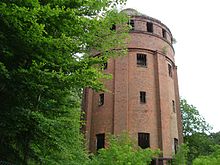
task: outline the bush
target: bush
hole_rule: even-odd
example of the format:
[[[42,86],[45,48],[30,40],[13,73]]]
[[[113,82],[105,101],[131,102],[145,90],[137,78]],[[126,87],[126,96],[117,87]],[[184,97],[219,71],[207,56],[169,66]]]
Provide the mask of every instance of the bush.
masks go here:
[[[173,156],[172,165],[186,165],[187,161],[187,155],[189,151],[188,146],[185,144],[181,144],[178,149],[177,153]]]
[[[214,151],[211,155],[207,156],[202,156],[198,158],[197,158],[193,161],[193,165],[219,165],[220,163],[220,146],[218,145],[214,147],[215,149],[215,153]]]
[[[108,138],[109,143],[107,148],[99,150],[97,155],[92,156],[91,165],[126,165],[147,165],[151,163],[152,158],[158,155],[159,151],[158,150],[154,151],[150,149],[142,149],[136,145],[135,145],[134,141],[131,140],[127,134],[123,134],[119,136],[109,136],[109,140]]]

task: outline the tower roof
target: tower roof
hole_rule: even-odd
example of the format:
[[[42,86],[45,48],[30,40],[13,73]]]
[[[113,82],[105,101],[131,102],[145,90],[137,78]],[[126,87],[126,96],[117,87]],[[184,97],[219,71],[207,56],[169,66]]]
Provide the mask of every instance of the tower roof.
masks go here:
[[[133,17],[137,17],[135,16],[139,17],[143,17],[147,19],[158,23],[162,25],[168,29],[168,30],[171,34],[172,36],[172,34],[169,28],[159,20],[149,16],[145,14],[141,13],[136,10],[132,8],[127,8],[123,10],[120,12],[126,13],[128,16]]]
[[[152,17],[149,16],[140,12],[139,12],[136,10],[132,8],[128,8],[121,11],[121,12],[125,13],[129,16],[137,16],[144,17],[148,19],[156,22],[161,23],[161,21]]]
[[[132,8],[128,8],[121,11],[124,13],[125,13],[130,16],[143,16],[145,15]]]

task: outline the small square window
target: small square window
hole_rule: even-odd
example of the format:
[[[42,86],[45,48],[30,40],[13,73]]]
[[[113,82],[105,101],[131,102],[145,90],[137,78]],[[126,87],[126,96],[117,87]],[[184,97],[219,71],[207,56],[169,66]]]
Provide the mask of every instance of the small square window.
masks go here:
[[[176,101],[172,100],[172,108],[174,113],[176,110],[175,106],[175,102]]]
[[[102,106],[104,103],[104,93],[100,94],[99,95],[99,106]]]
[[[134,30],[135,27],[134,20],[130,20],[128,23],[128,25],[132,26],[131,27],[131,30]]]
[[[144,91],[140,91],[140,103],[146,103],[146,92]]]
[[[146,54],[137,54],[137,65],[140,66],[146,67],[147,65],[147,58]]]
[[[100,149],[105,147],[105,134],[104,133],[102,134],[96,134],[96,147],[97,151]]]
[[[147,22],[147,32],[153,33],[153,23],[149,22]]]
[[[171,64],[168,64],[168,73],[171,78],[173,75],[172,71],[173,73],[172,68]]]
[[[162,32],[163,38],[167,39],[167,34],[165,29],[162,29]]]
[[[138,133],[138,145],[143,149],[149,148],[150,146],[150,134],[148,133]]]

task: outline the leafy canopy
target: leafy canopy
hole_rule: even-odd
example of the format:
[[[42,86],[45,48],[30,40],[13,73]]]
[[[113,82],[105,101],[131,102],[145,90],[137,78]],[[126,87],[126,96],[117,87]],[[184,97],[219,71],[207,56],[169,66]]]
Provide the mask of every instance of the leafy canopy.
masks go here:
[[[210,154],[214,151],[212,147],[216,145],[215,144],[213,140],[208,134],[212,128],[205,120],[200,114],[198,110],[192,105],[188,104],[188,103],[185,99],[181,99],[180,104],[182,115],[183,128],[184,142],[188,145],[189,151],[187,157],[188,161],[187,163],[192,165],[192,161],[196,158],[200,156],[206,156]]]
[[[0,160],[6,161],[18,164],[37,164],[34,162],[39,162],[43,164],[56,164],[60,162],[68,164],[84,163],[87,159],[84,150],[82,137],[80,133],[80,105],[82,88],[86,87],[90,87],[96,90],[103,89],[103,84],[98,80],[108,77],[102,73],[99,65],[104,63],[110,57],[126,53],[125,48],[128,27],[122,25],[118,31],[113,31],[109,28],[115,24],[125,25],[127,21],[127,17],[115,10],[116,5],[125,3],[125,0],[58,0],[15,0],[11,1],[5,0],[1,0],[0,5],[0,107],[1,114],[0,117]],[[99,52],[101,56],[91,57],[95,52]]]
[[[211,154],[208,156],[202,156],[198,158],[197,158],[193,161],[193,165],[219,165],[220,159],[220,147],[219,145],[215,147],[215,151]]]
[[[207,133],[213,128],[205,121],[204,117],[202,117],[197,109],[192,105],[188,104],[186,100],[185,99],[181,99],[180,102],[180,106],[182,115],[183,129],[183,135],[186,136],[190,135],[194,133]]]

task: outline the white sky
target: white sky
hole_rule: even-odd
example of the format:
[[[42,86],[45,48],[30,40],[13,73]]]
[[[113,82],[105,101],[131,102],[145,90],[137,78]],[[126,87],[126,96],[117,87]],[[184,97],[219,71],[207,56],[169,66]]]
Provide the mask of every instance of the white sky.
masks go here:
[[[141,0],[127,0],[127,5],[123,8],[134,8],[140,12],[152,17],[158,19],[163,23],[168,26],[177,42],[174,46],[175,50],[175,60],[178,67],[179,86],[180,96],[186,99],[188,103],[194,105],[199,111],[201,115],[205,118],[207,122],[213,126],[213,132],[220,131],[220,111],[218,103],[220,103],[219,97],[220,91],[220,81],[219,77],[220,65],[220,54],[218,49],[220,48],[220,0]]]

